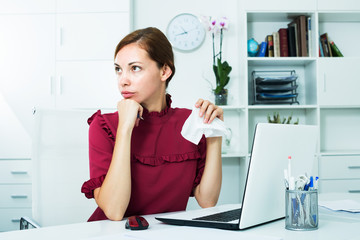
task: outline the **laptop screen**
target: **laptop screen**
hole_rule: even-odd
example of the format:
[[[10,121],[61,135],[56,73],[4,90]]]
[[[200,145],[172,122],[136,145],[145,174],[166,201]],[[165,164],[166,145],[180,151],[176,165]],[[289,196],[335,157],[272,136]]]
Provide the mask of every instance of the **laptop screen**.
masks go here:
[[[285,196],[284,171],[288,166],[288,157],[291,156],[291,161],[292,175],[295,176],[306,173],[312,175],[312,171],[316,156],[317,130],[316,126],[303,125],[273,124],[259,123],[256,127],[251,156],[249,163],[248,174],[242,204],[242,209],[239,229],[241,229],[285,217]]]

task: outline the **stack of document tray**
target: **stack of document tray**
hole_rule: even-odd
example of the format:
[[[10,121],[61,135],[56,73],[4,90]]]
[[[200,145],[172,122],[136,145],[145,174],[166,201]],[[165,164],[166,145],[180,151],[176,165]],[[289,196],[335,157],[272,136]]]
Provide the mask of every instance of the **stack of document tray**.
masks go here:
[[[254,104],[291,104],[295,103],[299,104],[297,99],[298,95],[297,90],[297,79],[298,77],[294,70],[289,71],[253,71],[252,73],[254,84]]]

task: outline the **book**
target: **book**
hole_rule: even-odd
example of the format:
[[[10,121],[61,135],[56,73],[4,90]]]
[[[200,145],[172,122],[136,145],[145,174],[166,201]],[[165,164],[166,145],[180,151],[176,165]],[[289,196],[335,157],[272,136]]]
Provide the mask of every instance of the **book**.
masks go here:
[[[299,40],[300,51],[300,55],[298,56],[306,57],[308,56],[307,41],[306,37],[307,33],[307,26],[306,28],[307,17],[303,15],[301,15],[297,17],[298,25],[299,26],[298,33],[300,36],[298,37],[300,41]]]
[[[280,48],[280,56],[283,57],[288,57],[289,55],[289,51],[288,34],[288,29],[286,28],[280,28],[278,31],[279,36]]]
[[[343,55],[339,49],[338,48],[336,44],[332,41],[330,41],[330,46],[332,51],[333,57],[343,57]]]
[[[307,42],[308,56],[311,57],[312,55],[312,32],[311,28],[312,30],[311,23],[311,17],[307,17]]]
[[[320,35],[320,40],[323,42],[324,54],[325,57],[332,57],[332,53],[330,45],[328,38],[328,34],[327,33],[323,33],[325,34]]]
[[[324,57],[324,52],[321,40],[319,38],[319,57]]]
[[[326,57],[330,57],[329,47],[328,46],[325,42],[324,38],[321,38],[320,36],[320,43],[322,47],[323,51],[323,56]]]
[[[289,56],[293,57],[297,57],[299,53],[298,45],[297,28],[297,23],[294,21],[292,21],[292,22],[288,24],[288,36],[289,52]]]
[[[326,54],[324,50],[324,56],[328,57],[332,57],[332,53],[330,45],[328,38],[328,34],[327,33],[323,33],[325,34],[320,35],[320,38],[323,43],[323,48],[325,49],[326,47]]]
[[[266,36],[267,46],[267,56],[270,57],[274,57],[274,50],[273,37],[272,35],[268,35]]]
[[[320,37],[320,41],[322,48],[323,46],[324,53],[324,57],[331,57],[330,54],[330,47],[328,45],[326,40],[325,39],[325,38]]]
[[[267,43],[268,42],[265,41],[261,42],[259,51],[258,52],[257,56],[260,57],[265,57],[267,48]]]
[[[280,57],[280,45],[279,32],[273,32],[274,49],[274,57]]]

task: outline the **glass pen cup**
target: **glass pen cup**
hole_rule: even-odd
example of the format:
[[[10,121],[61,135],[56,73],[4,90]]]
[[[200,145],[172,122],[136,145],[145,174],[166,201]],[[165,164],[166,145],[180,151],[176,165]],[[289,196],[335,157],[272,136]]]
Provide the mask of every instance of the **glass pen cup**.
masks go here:
[[[285,228],[289,230],[314,230],[318,229],[319,216],[318,213],[318,191],[316,190],[303,191],[297,190],[286,190],[285,197]]]

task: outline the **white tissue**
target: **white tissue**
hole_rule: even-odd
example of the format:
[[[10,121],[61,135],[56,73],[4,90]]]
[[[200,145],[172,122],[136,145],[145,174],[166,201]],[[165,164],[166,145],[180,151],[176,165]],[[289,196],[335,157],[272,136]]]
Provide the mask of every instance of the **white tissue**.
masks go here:
[[[231,134],[230,130],[226,128],[225,123],[218,118],[216,118],[210,123],[203,123],[204,116],[202,117],[199,116],[199,108],[194,107],[191,113],[185,122],[182,129],[181,133],[184,138],[191,142],[195,144],[199,143],[201,139],[203,134],[204,134],[206,138],[211,137],[225,136],[229,138]]]

